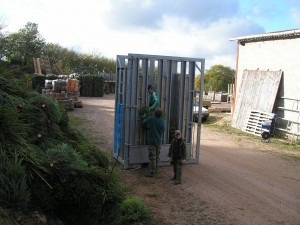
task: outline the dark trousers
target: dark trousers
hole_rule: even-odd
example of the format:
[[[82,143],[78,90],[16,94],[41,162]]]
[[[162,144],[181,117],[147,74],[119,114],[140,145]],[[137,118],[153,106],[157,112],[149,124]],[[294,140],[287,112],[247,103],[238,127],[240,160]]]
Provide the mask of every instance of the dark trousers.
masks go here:
[[[159,159],[160,151],[160,147],[156,147],[156,146],[149,145],[148,147],[149,159],[149,171],[151,175],[153,175],[157,174]]]
[[[179,160],[175,160],[177,161],[173,161],[173,165],[174,177],[175,181],[181,182],[182,170],[182,162]]]

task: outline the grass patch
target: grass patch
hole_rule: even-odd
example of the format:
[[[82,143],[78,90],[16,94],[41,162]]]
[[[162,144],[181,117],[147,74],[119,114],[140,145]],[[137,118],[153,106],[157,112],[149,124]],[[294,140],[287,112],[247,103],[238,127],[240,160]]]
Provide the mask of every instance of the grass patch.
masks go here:
[[[116,225],[123,225],[140,224],[147,221],[149,217],[149,210],[147,207],[139,198],[135,197],[127,197],[119,206],[118,210],[120,214],[119,218],[121,219],[119,221],[114,224]]]
[[[69,114],[69,125],[73,127],[77,127],[83,125],[86,121],[86,119],[74,116],[70,116]]]
[[[258,142],[261,140],[260,137],[244,132],[238,129],[234,128],[231,127],[231,121],[225,120],[225,122],[222,122],[226,116],[228,119],[228,114],[216,113],[217,114],[212,114],[208,117],[207,121],[203,122],[203,126],[209,128],[213,129],[220,132],[233,135],[240,141],[241,141],[246,138],[246,139],[256,141],[254,142]],[[272,137],[271,140],[270,146],[275,149],[282,150],[286,152],[291,152],[300,153],[300,143],[298,142],[294,143],[287,139],[280,138],[276,137]]]

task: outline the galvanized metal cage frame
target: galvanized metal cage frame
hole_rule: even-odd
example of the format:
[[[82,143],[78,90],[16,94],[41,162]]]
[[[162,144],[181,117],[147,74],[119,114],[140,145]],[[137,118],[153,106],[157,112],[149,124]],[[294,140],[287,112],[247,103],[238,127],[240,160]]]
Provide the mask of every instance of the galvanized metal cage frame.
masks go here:
[[[127,55],[117,55],[116,76],[115,109],[114,142],[114,156],[123,164],[126,169],[135,167],[141,164],[149,162],[148,157],[147,145],[145,145],[146,135],[142,128],[139,112],[143,106],[147,106],[149,101],[148,97],[147,88],[148,84],[152,84],[160,101],[161,107],[164,113],[165,125],[166,128],[162,140],[160,159],[160,165],[165,165],[169,164],[167,157],[170,140],[169,136],[172,123],[176,125],[173,128],[181,130],[187,147],[187,163],[199,163],[201,123],[205,59],[199,58],[193,58],[166,56],[135,54],[129,54]],[[198,70],[200,75],[200,89],[195,91],[195,82],[196,70]],[[198,106],[198,123],[193,122],[194,111]]]

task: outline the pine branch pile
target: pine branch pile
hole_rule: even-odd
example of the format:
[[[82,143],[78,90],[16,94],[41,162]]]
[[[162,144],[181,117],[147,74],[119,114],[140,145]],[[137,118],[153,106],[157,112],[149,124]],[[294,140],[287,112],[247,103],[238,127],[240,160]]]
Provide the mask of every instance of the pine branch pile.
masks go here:
[[[116,218],[115,213],[119,208],[125,197],[124,191],[119,182],[117,175],[110,176],[109,161],[106,155],[88,142],[86,138],[79,133],[68,128],[68,117],[66,112],[56,101],[37,93],[28,93],[22,90],[15,80],[7,80],[0,76],[0,206],[22,209],[38,207],[49,214],[59,215],[60,219],[67,224],[122,224],[121,220]]]

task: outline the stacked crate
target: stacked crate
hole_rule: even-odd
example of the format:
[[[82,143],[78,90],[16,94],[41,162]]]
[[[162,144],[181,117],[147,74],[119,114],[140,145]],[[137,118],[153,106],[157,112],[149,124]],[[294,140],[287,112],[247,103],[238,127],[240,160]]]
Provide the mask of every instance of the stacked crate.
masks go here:
[[[52,84],[52,80],[45,80],[45,84],[43,89],[42,90],[42,94],[48,97],[51,97],[52,90],[53,86]]]
[[[48,97],[50,97],[56,100],[67,110],[73,110],[74,108],[74,101],[78,103],[78,98],[79,94],[78,89],[78,81],[77,79],[75,83],[72,78],[69,82],[69,80],[59,79],[55,80],[45,80],[45,87],[46,88],[42,89],[42,94]],[[70,88],[69,87],[69,83],[73,84],[74,85]],[[70,95],[68,92],[69,89],[71,90]]]
[[[79,80],[75,79],[68,79],[67,86],[67,92],[68,98],[72,99],[74,103],[74,107],[77,108],[82,108],[82,106],[81,101],[78,101],[79,97]]]
[[[73,110],[74,108],[74,103],[72,99],[68,98],[67,89],[68,80],[59,79],[53,81],[53,88],[52,97],[58,101],[66,110]]]

